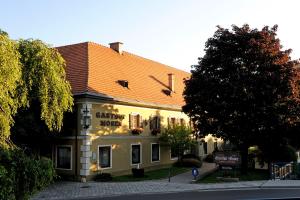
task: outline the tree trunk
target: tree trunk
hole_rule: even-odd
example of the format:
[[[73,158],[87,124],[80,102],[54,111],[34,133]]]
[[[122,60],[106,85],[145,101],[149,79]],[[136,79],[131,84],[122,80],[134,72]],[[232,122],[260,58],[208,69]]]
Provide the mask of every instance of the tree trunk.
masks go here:
[[[247,174],[248,170],[248,147],[249,149],[248,145],[246,145],[244,144],[241,149],[241,173],[243,174]]]

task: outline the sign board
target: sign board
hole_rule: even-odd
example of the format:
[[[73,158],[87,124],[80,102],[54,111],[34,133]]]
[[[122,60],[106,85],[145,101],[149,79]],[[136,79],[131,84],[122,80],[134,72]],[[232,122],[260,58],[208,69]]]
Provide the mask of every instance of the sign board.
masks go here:
[[[112,113],[106,112],[96,112],[96,118],[100,118],[101,119],[100,122],[100,126],[107,126],[118,127],[122,125],[122,121],[125,117],[125,115]]]
[[[197,168],[193,168],[192,170],[192,174],[194,177],[194,178],[198,176],[199,174],[199,172]]]
[[[230,152],[216,152],[214,157],[215,163],[216,163],[222,166],[236,166],[240,165],[241,161],[240,153],[236,152],[228,151]]]

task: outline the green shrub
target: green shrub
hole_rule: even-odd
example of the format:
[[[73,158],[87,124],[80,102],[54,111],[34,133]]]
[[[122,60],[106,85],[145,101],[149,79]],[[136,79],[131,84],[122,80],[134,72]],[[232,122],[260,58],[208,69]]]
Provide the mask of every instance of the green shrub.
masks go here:
[[[110,173],[101,173],[97,174],[94,178],[94,182],[95,181],[103,182],[112,181],[112,177]]]
[[[274,152],[274,156],[273,160],[276,162],[289,162],[296,161],[297,159],[296,152],[294,148],[288,145],[287,145],[277,148],[276,152]]]
[[[213,163],[214,162],[214,158],[212,154],[208,154],[205,158],[204,161],[205,161],[209,163]]]
[[[175,164],[174,162],[174,166],[181,167],[195,167],[200,168],[202,165],[202,159],[200,157],[193,154],[186,154],[182,156],[180,160],[178,160]]]
[[[55,176],[55,171],[51,160],[46,158],[38,159],[34,157],[26,155],[23,151],[18,149],[12,150],[8,150],[0,149],[0,178],[1,182],[0,191],[0,199],[29,199],[30,195],[52,183]]]
[[[194,154],[186,154],[182,156],[181,159],[190,158],[196,159],[200,161],[202,161],[202,159],[198,156],[197,156]]]
[[[194,158],[185,158],[181,160],[181,166],[184,167],[195,167],[200,168],[202,165],[202,161]]]
[[[8,172],[5,168],[4,166],[0,165],[0,198],[2,200],[6,199],[9,200],[14,199],[13,193],[14,193],[13,185],[13,181],[12,178]]]

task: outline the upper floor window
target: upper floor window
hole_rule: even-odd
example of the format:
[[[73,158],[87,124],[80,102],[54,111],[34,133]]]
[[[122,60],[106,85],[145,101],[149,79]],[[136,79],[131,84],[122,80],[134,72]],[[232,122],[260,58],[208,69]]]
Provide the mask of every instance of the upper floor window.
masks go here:
[[[139,114],[130,114],[129,117],[129,128],[132,129],[143,128],[142,123],[142,116]]]
[[[186,124],[185,119],[181,118],[180,119],[180,124],[181,126],[185,126]]]
[[[150,130],[160,130],[160,126],[161,122],[160,123],[161,120],[159,116],[153,116],[155,117],[151,117],[150,120]]]
[[[169,128],[174,128],[176,125],[176,118],[174,117],[170,117],[169,116],[168,121]]]

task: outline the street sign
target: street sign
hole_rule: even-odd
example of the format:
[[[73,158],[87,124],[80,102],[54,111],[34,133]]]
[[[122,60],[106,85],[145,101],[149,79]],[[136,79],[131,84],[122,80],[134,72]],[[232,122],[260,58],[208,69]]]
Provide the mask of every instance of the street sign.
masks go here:
[[[194,167],[192,170],[192,174],[194,177],[195,180],[196,178],[199,174],[199,173],[198,169]]]
[[[216,163],[222,166],[236,166],[240,165],[241,159],[240,154],[237,152],[216,152],[215,155],[214,159]]]

